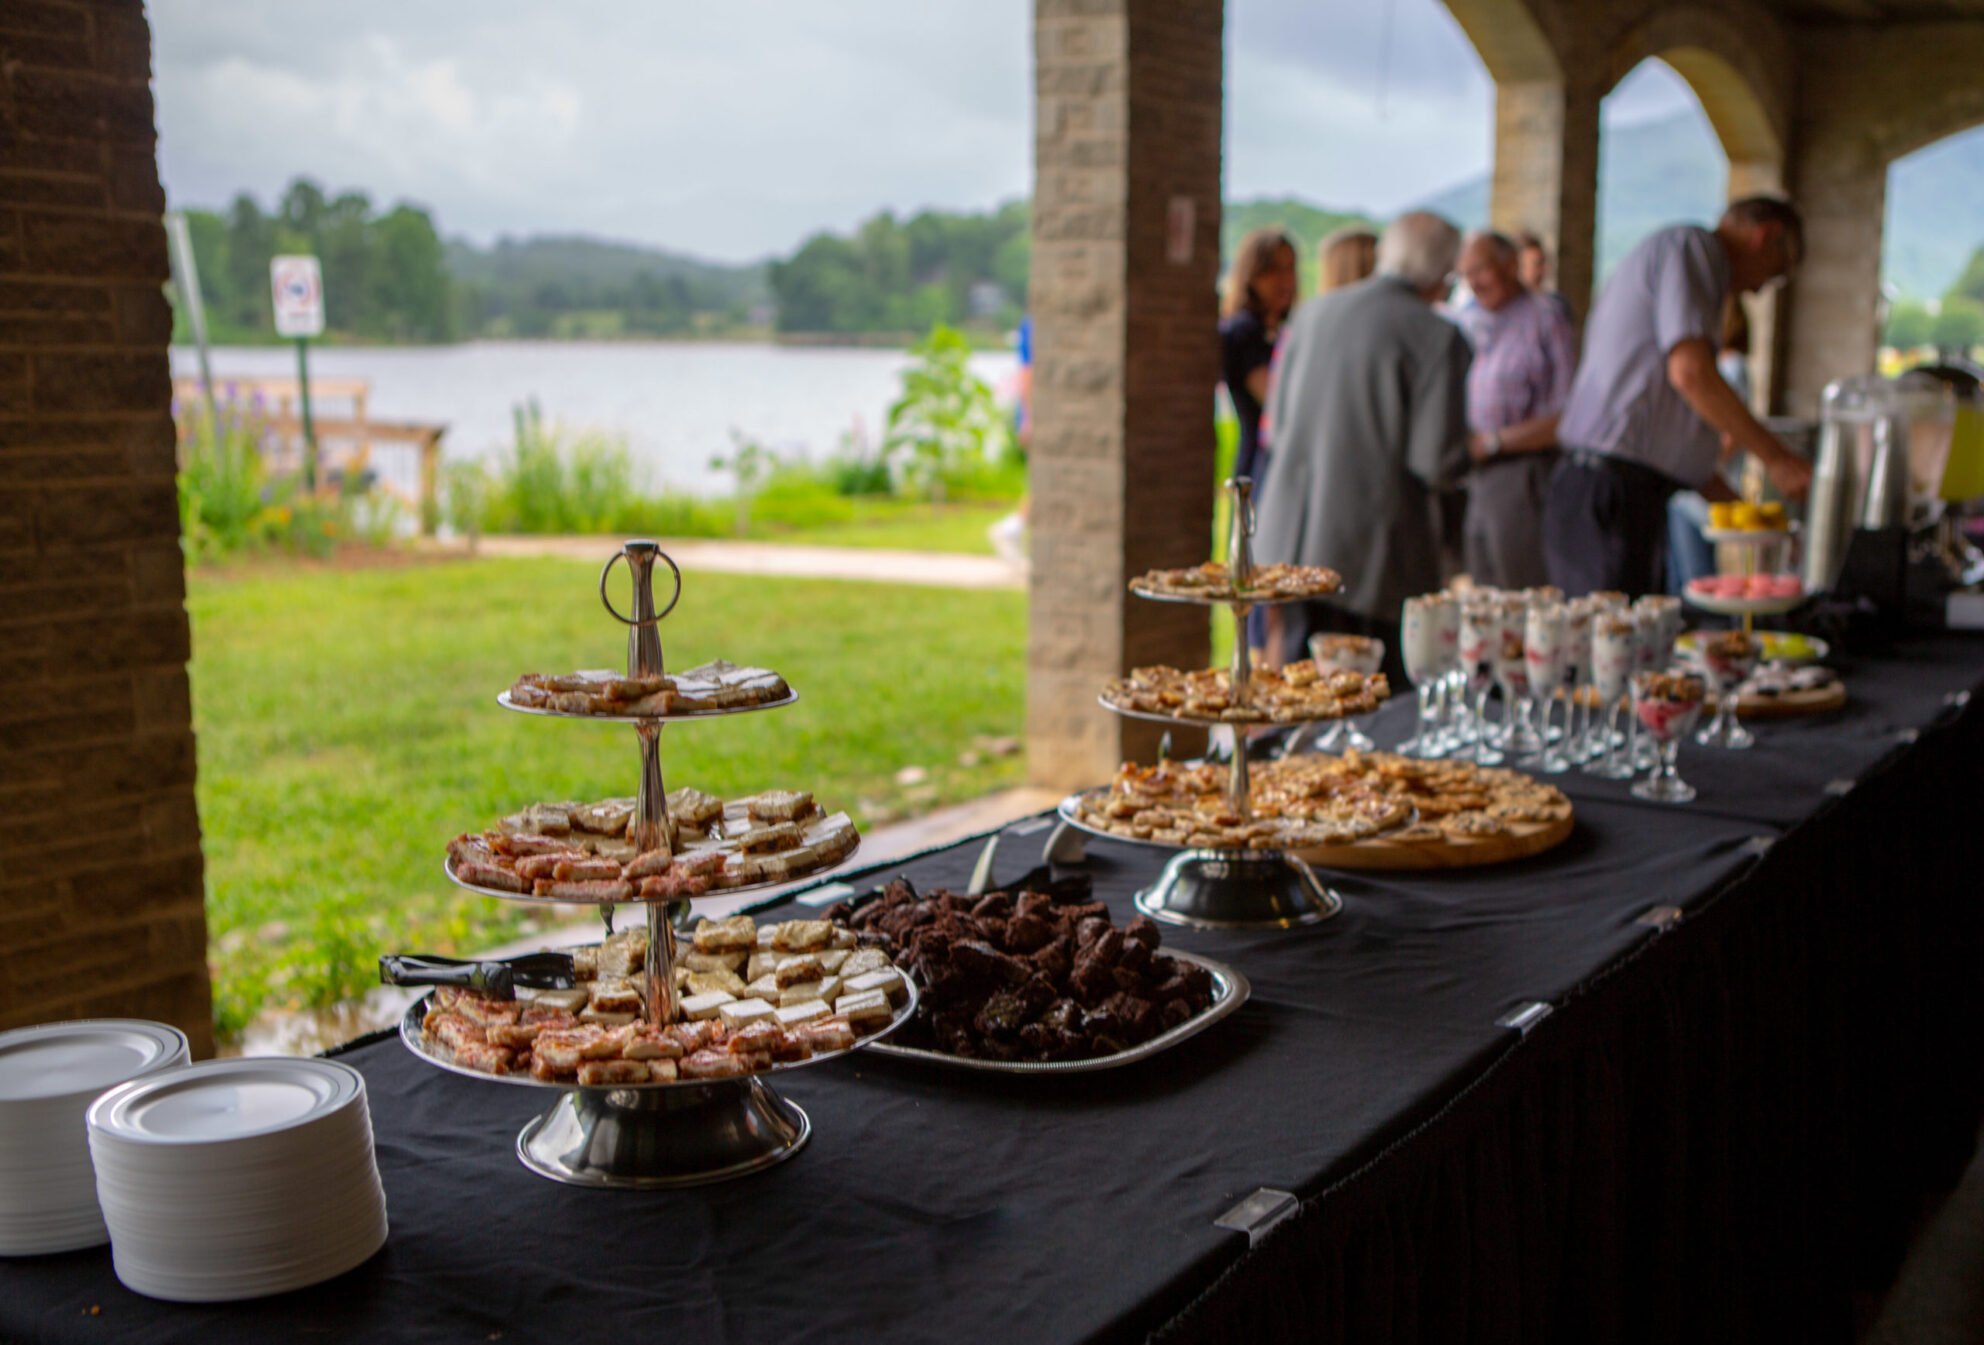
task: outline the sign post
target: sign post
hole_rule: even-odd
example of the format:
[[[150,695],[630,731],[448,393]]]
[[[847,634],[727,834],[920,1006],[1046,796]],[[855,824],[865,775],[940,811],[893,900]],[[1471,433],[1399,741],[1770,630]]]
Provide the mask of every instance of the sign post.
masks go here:
[[[308,338],[321,335],[324,327],[323,289],[318,259],[310,255],[278,255],[271,258],[271,282],[275,325],[278,336],[296,338],[299,394],[304,444],[302,473],[305,489],[314,492],[317,484],[318,451],[313,422],[307,361]]]

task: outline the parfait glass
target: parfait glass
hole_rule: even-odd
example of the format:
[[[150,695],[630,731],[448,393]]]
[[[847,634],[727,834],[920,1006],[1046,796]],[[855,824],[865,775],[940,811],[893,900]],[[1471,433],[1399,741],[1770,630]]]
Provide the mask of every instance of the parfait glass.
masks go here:
[[[1325,674],[1348,672],[1368,677],[1382,670],[1386,645],[1383,641],[1370,637],[1346,634],[1325,634],[1311,637],[1309,642],[1312,659]],[[1376,744],[1349,718],[1339,718],[1331,723],[1330,727],[1316,742],[1316,751],[1332,753],[1344,748],[1365,752],[1375,750]]]
[[[1631,679],[1635,717],[1656,749],[1656,766],[1652,774],[1631,786],[1634,797],[1661,803],[1685,803],[1696,797],[1696,790],[1679,777],[1675,764],[1679,744],[1699,718],[1706,689],[1700,676],[1686,673],[1642,672]]]
[[[1568,651],[1569,619],[1566,609],[1559,603],[1538,603],[1529,606],[1526,611],[1524,645],[1528,684],[1534,701],[1541,706],[1538,754],[1521,762],[1547,774],[1558,774],[1569,770],[1571,764],[1550,737],[1550,713],[1558,692],[1566,687],[1570,664]],[[1567,708],[1567,739],[1569,713]]]
[[[1635,665],[1637,671],[1665,671],[1672,662],[1674,645],[1684,621],[1680,600],[1667,595],[1644,595],[1632,604],[1631,611],[1639,629],[1639,647]],[[1656,764],[1654,745],[1639,730],[1639,721],[1635,716],[1630,751],[1633,764],[1640,769],[1650,769]]]
[[[1475,733],[1474,751],[1471,758],[1476,765],[1486,767],[1502,764],[1503,755],[1495,749],[1487,709],[1488,695],[1495,685],[1497,657],[1501,636],[1500,613],[1495,600],[1483,597],[1471,597],[1461,601],[1457,641],[1461,672],[1465,677],[1465,691],[1470,694]]]
[[[1596,609],[1588,601],[1578,600],[1566,605],[1564,651],[1567,704],[1565,730],[1567,741],[1565,755],[1571,763],[1578,764],[1588,759],[1594,752],[1590,738],[1591,708],[1587,691],[1591,684],[1592,628]]]
[[[1742,630],[1731,630],[1713,634],[1702,632],[1697,637],[1698,656],[1714,687],[1717,699],[1713,720],[1696,735],[1699,745],[1742,751],[1755,745],[1754,735],[1737,720],[1739,688],[1755,670],[1760,656],[1760,642]]]
[[[1501,602],[1496,608],[1499,632],[1494,673],[1496,682],[1504,697],[1508,719],[1502,746],[1516,760],[1535,756],[1542,751],[1544,743],[1533,722],[1533,694],[1529,679],[1526,646],[1528,601],[1518,595]]]
[[[1636,772],[1628,754],[1624,759],[1619,755],[1612,726],[1618,707],[1628,692],[1629,680],[1634,673],[1638,647],[1638,624],[1619,612],[1608,612],[1594,618],[1591,670],[1599,707],[1599,739],[1603,748],[1603,757],[1594,756],[1584,767],[1585,772],[1609,779],[1627,779]]]
[[[1404,755],[1426,758],[1443,757],[1453,744],[1443,725],[1441,691],[1457,661],[1459,612],[1455,603],[1443,593],[1405,599],[1401,616],[1402,657],[1417,698],[1416,733],[1397,749]]]

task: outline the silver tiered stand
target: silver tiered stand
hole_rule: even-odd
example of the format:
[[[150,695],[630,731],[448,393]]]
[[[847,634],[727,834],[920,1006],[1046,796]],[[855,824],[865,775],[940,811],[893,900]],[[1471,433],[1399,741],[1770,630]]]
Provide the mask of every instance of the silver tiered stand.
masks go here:
[[[1134,897],[1136,907],[1153,918],[1177,924],[1215,928],[1290,927],[1320,922],[1342,911],[1343,901],[1298,854],[1277,850],[1177,847],[1156,841],[1133,842],[1177,850],[1154,884]],[[1301,596],[1221,596],[1156,592],[1131,584],[1131,592],[1148,600],[1227,606],[1233,613],[1234,645],[1230,668],[1231,698],[1245,700],[1251,683],[1251,654],[1246,637],[1246,622],[1252,608],[1304,600]],[[1224,482],[1231,501],[1226,564],[1230,591],[1246,594],[1254,572],[1251,541],[1255,526],[1251,477],[1235,477]],[[1252,725],[1126,710],[1102,703],[1118,715],[1168,723],[1234,727],[1235,738],[1227,783],[1227,805],[1243,818],[1252,816],[1246,732]],[[1078,814],[1081,794],[1062,801],[1059,815],[1071,825],[1107,840],[1129,839],[1084,823]],[[1316,720],[1277,722],[1273,727],[1289,727]]]
[[[669,1188],[719,1181],[761,1170],[794,1155],[810,1136],[811,1122],[802,1109],[778,1095],[763,1076],[834,1058],[830,1052],[730,1080],[692,1080],[592,1088],[472,1071],[429,1049],[421,1032],[427,1000],[410,1007],[401,1023],[402,1040],[415,1054],[440,1068],[485,1082],[558,1091],[559,1098],[520,1132],[515,1149],[522,1164],[545,1177],[577,1185],[629,1189]],[[664,663],[658,625],[681,599],[682,579],[678,566],[653,541],[628,541],[601,570],[599,593],[608,612],[629,628],[627,667],[629,678],[662,676]],[[498,699],[505,708],[556,717],[615,720],[634,724],[640,747],[641,769],[634,823],[636,851],[675,847],[676,833],[668,814],[659,747],[662,728],[672,720],[704,719],[790,705],[797,694],[758,705],[645,717],[573,714],[515,705],[506,691]],[[646,1014],[653,1023],[674,1021],[676,998],[672,972],[678,922],[686,922],[693,899],[647,901]],[[615,610],[606,588],[611,571],[624,560],[632,578],[632,615]],[[652,579],[657,559],[674,575],[675,591],[667,606],[656,611]],[[471,891],[506,900],[539,901],[543,898],[477,886],[458,879],[449,863],[448,878]],[[880,1039],[914,1012],[914,987],[888,1028],[862,1038],[857,1047]],[[709,895],[727,897],[771,882],[722,889]],[[611,928],[612,907],[602,911]]]

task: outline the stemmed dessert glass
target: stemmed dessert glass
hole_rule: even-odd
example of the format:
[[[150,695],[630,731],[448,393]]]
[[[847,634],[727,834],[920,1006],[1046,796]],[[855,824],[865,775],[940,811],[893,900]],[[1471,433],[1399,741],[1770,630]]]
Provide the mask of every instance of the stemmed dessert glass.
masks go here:
[[[1533,692],[1530,684],[1526,646],[1528,601],[1518,595],[1505,598],[1497,606],[1499,636],[1494,678],[1504,697],[1508,718],[1503,745],[1512,758],[1519,760],[1539,754],[1545,745],[1533,722]]]
[[[1384,665],[1385,642],[1371,637],[1341,634],[1311,636],[1309,643],[1313,660],[1324,673],[1350,672],[1365,676],[1378,673]],[[1344,747],[1365,752],[1375,750],[1376,745],[1350,718],[1335,719],[1316,742],[1315,751],[1333,753]]]
[[[1495,685],[1501,636],[1501,616],[1497,600],[1484,595],[1462,598],[1458,628],[1458,650],[1461,670],[1466,678],[1466,690],[1472,694],[1472,710],[1475,729],[1474,764],[1485,767],[1501,764],[1505,757],[1495,749],[1487,709],[1488,695]]]
[[[1684,803],[1696,797],[1696,790],[1679,777],[1675,764],[1679,743],[1698,720],[1706,691],[1701,676],[1686,673],[1642,672],[1631,679],[1635,716],[1656,749],[1656,767],[1652,774],[1630,787],[1633,796],[1653,802]]]
[[[1570,764],[1581,764],[1591,755],[1589,698],[1585,693],[1591,682],[1592,626],[1596,610],[1585,598],[1565,604],[1565,632],[1563,646],[1565,665],[1564,683],[1566,696],[1565,729],[1566,746],[1564,753]]]
[[[1673,648],[1684,623],[1684,614],[1680,600],[1668,595],[1643,595],[1632,604],[1631,610],[1640,627],[1640,643],[1636,665],[1638,671],[1665,671],[1673,661]],[[1630,758],[1637,768],[1648,769],[1656,764],[1657,756],[1652,743],[1638,732],[1637,716],[1634,722],[1635,735]]]
[[[1627,694],[1638,654],[1639,624],[1623,612],[1605,612],[1593,619],[1591,674],[1599,703],[1598,732],[1603,748],[1602,758],[1595,753],[1583,768],[1587,773],[1610,779],[1628,779],[1636,772],[1629,754],[1623,759],[1618,755],[1613,726],[1618,707]]]
[[[1737,720],[1739,689],[1755,670],[1760,656],[1760,642],[1741,629],[1715,633],[1701,632],[1697,640],[1697,654],[1715,688],[1717,703],[1714,718],[1697,734],[1696,741],[1701,745],[1741,751],[1754,746],[1755,736]]]
[[[1570,769],[1570,763],[1550,737],[1550,716],[1557,692],[1566,686],[1571,663],[1567,647],[1569,636],[1568,613],[1563,605],[1555,603],[1538,603],[1527,606],[1524,643],[1528,682],[1533,698],[1541,707],[1538,754],[1521,762],[1545,773],[1562,773]],[[1565,739],[1569,738],[1567,709]]]
[[[1451,673],[1458,664],[1459,611],[1456,602],[1442,593],[1405,599],[1401,617],[1402,657],[1418,698],[1415,734],[1396,749],[1404,755],[1426,758],[1442,757],[1455,744],[1444,726],[1444,701],[1441,694]]]

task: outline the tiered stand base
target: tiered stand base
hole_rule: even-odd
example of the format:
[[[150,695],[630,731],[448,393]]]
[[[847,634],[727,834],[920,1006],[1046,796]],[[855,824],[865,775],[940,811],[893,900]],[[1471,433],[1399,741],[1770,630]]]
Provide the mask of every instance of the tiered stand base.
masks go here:
[[[1342,911],[1343,897],[1325,884],[1306,860],[1293,853],[1272,850],[1184,848],[1121,836],[1085,822],[1078,813],[1081,794],[1064,799],[1059,808],[1061,818],[1076,829],[1099,838],[1175,850],[1155,883],[1134,895],[1135,907],[1154,919],[1174,924],[1210,928],[1287,928],[1318,923]]]
[[[760,1171],[793,1156],[807,1142],[812,1128],[807,1114],[755,1077],[663,1090],[576,1089],[562,1094],[549,1110],[523,1127],[515,1148],[522,1164],[545,1177],[575,1185],[629,1189],[666,1189],[712,1183]]]
[[[1155,919],[1177,924],[1211,928],[1286,928],[1317,923],[1340,913],[1344,902],[1299,856],[1281,852],[1194,850],[1179,851],[1166,865],[1157,882],[1134,896],[1136,908]]]

